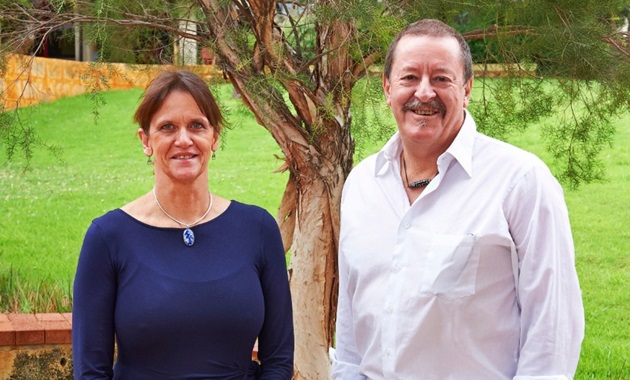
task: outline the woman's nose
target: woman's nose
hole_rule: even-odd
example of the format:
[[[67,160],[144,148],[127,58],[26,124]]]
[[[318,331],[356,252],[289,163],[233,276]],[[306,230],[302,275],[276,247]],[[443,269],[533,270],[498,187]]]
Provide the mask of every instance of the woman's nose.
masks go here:
[[[176,139],[176,143],[180,146],[188,146],[192,144],[192,140],[190,137],[189,132],[187,128],[180,128],[177,133]]]

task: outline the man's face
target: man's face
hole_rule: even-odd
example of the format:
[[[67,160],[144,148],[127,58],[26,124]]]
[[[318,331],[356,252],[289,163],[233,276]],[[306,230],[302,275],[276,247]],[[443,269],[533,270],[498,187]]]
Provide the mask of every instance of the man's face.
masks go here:
[[[446,150],[457,134],[464,120],[463,108],[467,107],[472,86],[472,78],[464,83],[464,73],[460,47],[456,39],[451,37],[439,37],[407,35],[401,38],[396,49],[389,79],[383,77],[383,86],[388,105],[392,108],[404,145],[417,143],[421,146],[430,146],[441,151]]]

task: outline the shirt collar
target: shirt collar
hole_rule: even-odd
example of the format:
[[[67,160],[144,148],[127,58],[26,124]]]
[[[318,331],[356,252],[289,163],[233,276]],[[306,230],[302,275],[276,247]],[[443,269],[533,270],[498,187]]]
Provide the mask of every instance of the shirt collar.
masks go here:
[[[465,115],[465,120],[456,137],[449,147],[440,157],[450,157],[458,162],[471,178],[472,176],[472,162],[473,148],[476,132],[476,124],[468,110],[464,109]],[[376,159],[375,171],[374,175],[377,176],[384,174],[390,166],[389,164],[396,164],[392,167],[398,167],[398,161],[402,148],[398,130],[388,141],[378,153]]]

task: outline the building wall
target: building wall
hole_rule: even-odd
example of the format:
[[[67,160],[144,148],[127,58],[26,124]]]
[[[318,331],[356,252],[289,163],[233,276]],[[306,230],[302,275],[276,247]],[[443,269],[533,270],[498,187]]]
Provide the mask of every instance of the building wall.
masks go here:
[[[158,65],[133,65],[114,63],[81,62],[75,61],[19,55],[8,55],[5,70],[1,73],[0,82],[0,106],[4,109],[11,109],[27,106],[41,102],[52,101],[62,97],[73,96],[92,91],[115,90],[135,88],[145,88],[149,82],[158,71],[175,67]],[[214,66],[202,65],[182,66],[180,67],[197,73],[206,79],[215,78],[222,78],[222,73]]]

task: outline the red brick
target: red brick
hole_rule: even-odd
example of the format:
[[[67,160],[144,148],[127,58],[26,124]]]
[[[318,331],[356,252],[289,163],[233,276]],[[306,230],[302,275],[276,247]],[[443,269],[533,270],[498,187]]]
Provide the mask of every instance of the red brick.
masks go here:
[[[62,313],[62,315],[70,324],[70,328],[72,325],[72,313]]]
[[[10,313],[9,313],[8,315],[8,319],[12,322],[14,326],[20,325],[31,324],[38,324],[36,316],[33,314]]]
[[[36,319],[41,323],[42,322],[62,322],[66,321],[62,314],[58,313],[41,313],[39,314],[35,314]]]
[[[71,330],[70,325],[65,319],[62,321],[42,322],[42,326],[44,330],[45,336],[45,344],[71,344]]]
[[[34,314],[9,314],[8,316],[12,323],[15,330],[15,341],[16,345],[30,345],[43,344],[45,341],[45,333]]]
[[[15,331],[12,324],[8,319],[9,318],[0,318],[0,346],[15,346],[16,342],[16,336]],[[4,314],[0,314],[0,316],[2,315]]]

